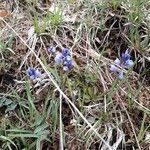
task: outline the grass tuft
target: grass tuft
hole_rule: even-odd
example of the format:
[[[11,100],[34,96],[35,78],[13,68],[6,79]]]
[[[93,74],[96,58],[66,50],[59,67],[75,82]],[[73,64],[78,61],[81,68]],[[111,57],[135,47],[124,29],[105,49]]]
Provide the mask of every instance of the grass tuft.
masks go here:
[[[9,14],[4,16],[0,13],[0,34],[1,38],[0,43],[0,148],[5,150],[20,149],[26,150],[64,149],[111,150],[137,149],[142,150],[149,148],[150,110],[150,98],[149,71],[150,65],[149,56],[149,0],[127,0],[98,1],[96,0],[74,1],[75,0],[53,2],[48,0],[42,1],[35,0],[31,1],[26,0],[22,1],[17,1],[4,1],[0,2],[0,9]],[[39,72],[36,77],[37,72],[30,72],[35,77],[30,79],[30,74],[26,73],[29,68],[33,68]],[[56,55],[57,57],[62,54],[62,63],[56,64]],[[62,52],[63,48],[69,49],[66,57]],[[55,53],[47,50],[51,47],[57,50]],[[128,48],[128,55],[126,59],[123,55]],[[117,70],[112,72],[112,66]],[[67,70],[65,70],[67,66],[72,66]],[[128,61],[133,65],[129,67]],[[122,72],[122,77],[119,76]],[[118,59],[120,63],[116,62]]]

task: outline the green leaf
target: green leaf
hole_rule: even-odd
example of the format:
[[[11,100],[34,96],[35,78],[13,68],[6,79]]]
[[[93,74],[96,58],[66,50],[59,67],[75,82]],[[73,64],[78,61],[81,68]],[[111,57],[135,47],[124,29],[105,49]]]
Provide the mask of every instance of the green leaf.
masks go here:
[[[13,141],[7,137],[2,135],[1,134],[0,139],[1,139],[5,141],[9,141],[10,143],[16,147],[17,147]]]
[[[5,98],[1,99],[0,100],[0,106],[7,106],[12,103],[12,100]]]
[[[49,126],[49,125],[45,123],[45,124],[42,125],[37,127],[34,132],[36,134],[42,131]]]
[[[8,134],[8,136],[13,137],[20,137],[25,138],[23,137],[30,138],[38,138],[38,135],[34,134]]]
[[[6,113],[15,109],[17,105],[18,104],[13,104],[13,103],[9,105],[5,111],[5,113]]]
[[[6,131],[6,132],[10,132],[23,133],[31,133],[33,132],[29,130],[17,129],[9,129],[7,130]]]

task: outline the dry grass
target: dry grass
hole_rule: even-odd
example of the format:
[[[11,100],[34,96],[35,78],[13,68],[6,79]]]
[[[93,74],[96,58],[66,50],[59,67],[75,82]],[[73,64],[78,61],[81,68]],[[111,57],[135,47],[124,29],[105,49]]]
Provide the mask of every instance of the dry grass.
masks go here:
[[[50,149],[66,149],[73,150],[77,149],[106,150],[130,150],[135,149],[148,150],[150,142],[149,136],[150,122],[150,87],[149,83],[150,79],[149,42],[149,1],[145,0],[140,3],[136,0],[126,2],[122,1],[112,0],[112,2],[94,1],[60,1],[56,2],[48,1],[12,1],[4,1],[0,2],[0,8],[6,15],[0,11],[0,33],[1,37],[0,44],[0,120],[0,149],[35,149],[39,150]],[[54,55],[49,53],[46,49],[50,46],[57,46],[57,51],[59,51],[64,47],[70,48],[74,67],[70,72],[66,73],[58,66],[54,63]],[[124,69],[125,76],[123,80],[119,80],[115,74],[110,71],[110,65],[114,63],[115,58],[116,58],[129,47],[131,56],[135,63],[133,68],[129,70]],[[30,67],[38,68],[42,73],[42,77],[32,81],[27,78],[26,71]]]

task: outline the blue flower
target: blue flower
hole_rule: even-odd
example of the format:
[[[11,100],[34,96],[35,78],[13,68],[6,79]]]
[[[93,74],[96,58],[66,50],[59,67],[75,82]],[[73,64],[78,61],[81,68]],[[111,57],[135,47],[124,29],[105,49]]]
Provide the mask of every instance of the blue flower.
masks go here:
[[[64,66],[63,69],[65,71],[69,71],[69,70],[68,66]]]
[[[111,65],[110,70],[113,72],[117,72],[118,70],[118,69],[115,65]]]
[[[47,50],[49,51],[47,52],[54,53],[56,52],[56,47],[51,47],[53,46],[50,47],[49,46]]]
[[[62,53],[58,52],[55,57],[54,59],[56,64],[62,64],[63,62],[64,57]]]
[[[134,63],[133,62],[131,59],[131,57],[129,53],[128,54],[128,50],[126,50],[125,53],[122,53],[121,61],[121,63],[122,61],[121,66],[125,68],[129,68],[133,66]]]
[[[63,48],[62,51],[62,53],[64,57],[69,56],[70,56],[70,53],[68,48]]]
[[[30,68],[26,71],[27,75],[31,78],[29,79],[33,79],[32,80],[40,77],[41,75],[41,73],[38,69]]]
[[[124,54],[123,52],[120,59],[118,58],[117,57],[115,61],[114,62],[115,64],[123,68],[128,68],[128,69],[132,67],[134,64],[134,63],[131,59],[131,57],[129,53],[128,54],[128,50],[126,50]],[[119,78],[119,79],[123,79],[124,73],[123,75],[123,71],[120,71],[115,65],[111,65],[110,70],[113,72],[117,73]]]
[[[72,69],[73,68],[73,64],[71,56],[69,60],[69,58],[64,61],[64,65],[65,69],[63,70],[67,71]]]
[[[72,59],[70,55],[66,55],[68,56],[64,57],[64,61],[72,61]]]
[[[134,62],[133,61],[129,59],[129,61],[128,59],[125,63],[125,66],[128,68],[132,67],[134,64]]]
[[[121,61],[117,58],[116,59],[114,62],[116,65],[120,65]]]
[[[122,71],[121,70],[118,74],[118,78],[122,80],[124,77],[124,75]]]
[[[110,69],[112,72],[116,72],[120,70],[114,65],[111,65]],[[121,61],[117,58],[116,59],[114,62],[116,65],[120,66],[121,65]]]
[[[125,62],[131,58],[130,53],[129,55],[128,50],[126,50],[125,53],[122,53],[121,58],[123,62]]]
[[[69,56],[69,55],[65,57],[64,61],[64,65],[65,69],[63,69],[67,71],[72,69],[73,67],[73,62],[71,56]],[[66,70],[66,68],[67,68],[67,69]]]
[[[73,67],[73,63],[72,59],[70,55],[69,49],[68,48],[64,48],[63,50],[62,48],[62,52],[58,52],[55,57],[54,59],[57,65],[58,64],[62,64],[63,65],[63,69],[64,71],[68,71],[72,69]]]

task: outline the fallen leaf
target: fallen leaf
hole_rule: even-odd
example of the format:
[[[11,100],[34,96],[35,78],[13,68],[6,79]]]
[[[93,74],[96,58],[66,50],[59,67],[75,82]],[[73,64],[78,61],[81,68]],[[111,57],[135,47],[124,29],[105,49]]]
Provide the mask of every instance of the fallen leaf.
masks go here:
[[[8,12],[4,11],[0,11],[0,17],[5,18],[3,17],[8,17],[12,16],[12,14]]]

